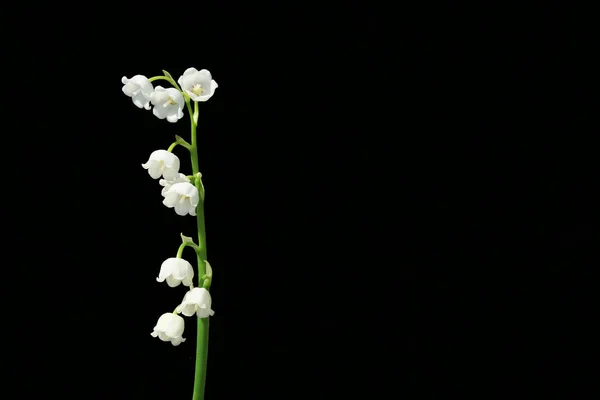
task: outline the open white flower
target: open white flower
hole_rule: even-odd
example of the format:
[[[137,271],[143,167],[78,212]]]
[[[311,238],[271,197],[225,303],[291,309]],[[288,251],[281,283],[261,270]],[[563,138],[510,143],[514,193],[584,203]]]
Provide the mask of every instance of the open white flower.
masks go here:
[[[154,104],[153,114],[160,119],[166,119],[170,122],[174,123],[183,117],[183,109],[185,102],[181,93],[176,88],[168,88],[166,89],[158,85],[155,90],[150,96],[150,100],[153,106]]]
[[[171,287],[177,287],[181,282],[185,286],[191,286],[194,275],[194,271],[192,265],[184,259],[172,257],[174,258],[169,258],[162,263],[158,278],[156,279],[158,282],[162,282],[166,280],[167,284]]]
[[[187,69],[179,79],[178,82],[181,87],[181,89],[187,93],[193,101],[207,101],[213,94],[218,85],[212,78],[211,74],[206,68],[199,71],[192,67]]]
[[[197,188],[189,182],[185,183],[176,183],[171,186],[164,196],[163,204],[170,208],[175,208],[175,212],[180,216],[184,216],[188,214],[192,216],[196,216],[196,208],[199,202],[199,194]]]
[[[180,175],[176,178],[171,180],[164,179],[160,179],[159,182],[160,185],[163,186],[161,193],[162,196],[165,196],[168,191],[173,184],[178,183],[189,183],[190,179],[185,175],[181,173],[178,174]]]
[[[122,89],[123,93],[132,98],[133,103],[140,108],[150,109],[150,97],[154,90],[153,86],[145,76],[141,75],[136,75],[130,78],[123,76],[121,81],[124,85]]]
[[[208,290],[204,288],[194,288],[186,293],[181,304],[176,309],[176,313],[181,313],[189,317],[197,314],[197,318],[206,318],[215,314],[211,307],[211,296]]]
[[[157,150],[152,152],[148,161],[141,166],[148,170],[149,175],[154,179],[158,179],[162,176],[167,180],[172,180],[179,177],[180,160],[176,155],[165,150]]]
[[[177,346],[186,340],[182,335],[184,331],[185,325],[184,319],[180,316],[173,313],[164,313],[158,320],[156,325],[153,329],[151,336],[156,337],[158,336],[160,340],[171,342],[173,346]]]

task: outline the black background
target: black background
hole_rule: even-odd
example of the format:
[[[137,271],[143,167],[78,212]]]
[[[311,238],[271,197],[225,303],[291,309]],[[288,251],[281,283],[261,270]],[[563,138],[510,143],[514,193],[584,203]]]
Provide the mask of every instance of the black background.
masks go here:
[[[168,147],[176,134],[189,138],[189,117],[173,125],[135,107],[121,91],[120,77],[141,74],[150,77],[167,70],[177,79],[187,67],[208,68],[220,85],[211,101],[200,105],[199,150],[205,188],[208,255],[215,272],[206,399],[245,398],[496,398],[547,391],[570,399],[576,391],[591,391],[593,299],[597,245],[596,97],[591,76],[594,51],[586,10],[551,3],[516,7],[433,3],[380,8],[376,3],[278,4],[187,4],[64,5],[39,6],[6,15],[21,27],[3,39],[15,103],[5,99],[16,110],[5,129],[6,174],[3,219],[8,237],[3,285],[7,298],[6,346],[18,355],[11,368],[20,377],[4,387],[19,394],[8,398],[33,398],[34,390],[64,398],[101,399],[183,399],[192,397],[196,325],[186,318],[186,342],[177,348],[149,336],[158,317],[178,305],[185,291],[155,282],[162,260],[175,255],[182,234],[194,236],[195,219],[179,216],[161,204],[160,187],[141,166],[153,150]],[[190,168],[183,149],[177,148],[184,171]]]

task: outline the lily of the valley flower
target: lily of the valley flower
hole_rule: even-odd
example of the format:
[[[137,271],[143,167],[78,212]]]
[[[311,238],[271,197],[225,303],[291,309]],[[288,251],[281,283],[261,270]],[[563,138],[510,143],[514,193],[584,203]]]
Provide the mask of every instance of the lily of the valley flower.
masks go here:
[[[185,286],[191,286],[194,275],[194,271],[192,265],[187,261],[182,258],[169,258],[162,263],[158,278],[156,279],[158,282],[162,282],[166,280],[167,284],[171,287],[177,287],[181,282]]]
[[[123,93],[132,98],[133,103],[140,108],[150,109],[150,97],[154,90],[153,86],[145,76],[141,75],[136,75],[130,78],[123,76],[121,81],[124,85],[122,89]]]
[[[197,318],[206,318],[215,314],[211,307],[211,297],[209,292],[204,288],[194,288],[186,293],[181,304],[177,307],[175,311],[189,317],[197,314]]]
[[[162,179],[159,180],[159,184],[164,187],[163,188],[160,195],[165,196],[168,191],[173,184],[178,183],[189,183],[190,179],[185,175],[181,173],[180,172],[178,177],[172,180]]]
[[[153,329],[151,336],[156,337],[158,336],[160,340],[171,342],[173,346],[177,346],[186,340],[182,335],[184,331],[185,325],[184,319],[180,316],[172,313],[164,313],[158,320],[156,325]]]
[[[175,208],[175,212],[180,216],[184,216],[188,214],[192,216],[196,216],[196,208],[199,202],[199,194],[197,188],[190,183],[183,182],[185,183],[173,183],[164,196],[163,204],[170,208]]]
[[[166,89],[158,85],[150,97],[150,102],[154,105],[153,114],[160,119],[166,119],[170,122],[174,123],[183,117],[183,108],[185,103],[182,94],[177,89],[171,88]]]
[[[199,71],[192,67],[187,69],[177,82],[181,85],[181,89],[187,93],[193,101],[207,101],[213,94],[218,85],[212,78],[211,74],[206,68]]]
[[[167,180],[172,180],[179,177],[179,172],[180,163],[179,159],[176,155],[165,150],[157,150],[150,154],[149,160],[141,166],[148,170],[149,175],[154,179],[158,179],[162,176]]]

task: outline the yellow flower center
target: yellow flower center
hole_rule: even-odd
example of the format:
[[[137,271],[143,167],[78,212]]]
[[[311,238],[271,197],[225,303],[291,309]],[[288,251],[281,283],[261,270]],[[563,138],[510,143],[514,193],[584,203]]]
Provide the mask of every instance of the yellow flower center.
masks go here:
[[[182,203],[183,203],[191,197],[185,195],[181,195],[180,198],[179,202]]]
[[[197,84],[193,86],[191,90],[192,92],[193,93],[198,96],[205,92],[205,88],[204,90],[200,85],[201,84]]]

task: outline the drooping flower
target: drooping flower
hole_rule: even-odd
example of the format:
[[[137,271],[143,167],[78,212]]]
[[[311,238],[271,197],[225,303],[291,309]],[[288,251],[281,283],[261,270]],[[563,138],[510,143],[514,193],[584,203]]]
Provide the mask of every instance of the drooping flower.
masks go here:
[[[198,318],[206,318],[215,314],[211,307],[211,296],[208,290],[204,288],[194,288],[186,293],[181,304],[176,309],[176,313],[181,313],[189,317],[196,314]]]
[[[186,340],[182,336],[185,326],[185,320],[180,316],[173,313],[164,313],[158,320],[156,325],[153,329],[151,336],[154,337],[158,336],[160,340],[171,342],[173,346],[177,346]]]
[[[178,82],[181,87],[181,89],[187,93],[193,101],[207,101],[213,94],[218,85],[212,78],[211,74],[206,68],[199,71],[192,67],[187,69],[179,79]]]
[[[150,102],[154,105],[153,114],[160,119],[166,119],[173,124],[183,117],[183,109],[185,102],[181,93],[176,88],[168,88],[166,89],[158,85],[150,97]]]
[[[184,216],[188,214],[192,216],[196,216],[196,208],[199,202],[199,194],[197,188],[190,183],[183,182],[185,183],[176,183],[171,186],[164,196],[163,204],[170,208],[175,208],[175,212],[180,216]]]
[[[166,280],[167,284],[171,287],[176,287],[181,283],[185,286],[191,286],[194,275],[194,271],[192,265],[187,260],[173,257],[167,259],[162,263],[157,281],[162,282]]]
[[[173,184],[178,183],[189,183],[190,179],[185,175],[181,173],[178,174],[180,175],[176,178],[171,180],[164,179],[160,179],[159,182],[160,185],[163,186],[161,193],[162,196],[165,196],[167,192]]]
[[[154,90],[153,86],[145,76],[141,75],[136,75],[130,78],[123,76],[121,81],[124,85],[122,89],[123,93],[132,98],[133,103],[140,108],[150,109],[150,97]]]
[[[154,179],[158,179],[162,176],[167,180],[172,180],[179,177],[179,172],[180,162],[178,157],[174,154],[165,150],[157,150],[152,152],[148,161],[141,166],[148,170],[149,175]]]

